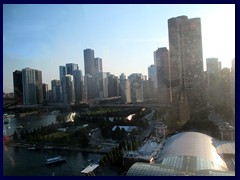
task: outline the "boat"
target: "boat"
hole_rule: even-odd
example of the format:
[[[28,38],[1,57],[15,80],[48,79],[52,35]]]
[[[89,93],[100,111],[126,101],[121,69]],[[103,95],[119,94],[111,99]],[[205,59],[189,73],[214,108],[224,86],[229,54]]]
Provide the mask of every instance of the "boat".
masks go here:
[[[18,129],[23,129],[23,125],[22,127],[21,125],[16,128]]]
[[[87,176],[94,176],[98,173],[99,167],[99,160],[88,160],[88,163],[91,163],[89,164],[85,167],[83,167],[81,173]]]
[[[29,152],[30,151],[32,151],[36,150],[36,145],[34,144],[30,147],[28,147]]]
[[[61,163],[65,163],[66,161],[66,159],[65,158],[61,156],[56,156],[58,157],[55,157],[47,159],[46,165],[48,166],[55,165]]]
[[[36,150],[36,147],[29,147],[28,149],[29,151],[33,151]]]

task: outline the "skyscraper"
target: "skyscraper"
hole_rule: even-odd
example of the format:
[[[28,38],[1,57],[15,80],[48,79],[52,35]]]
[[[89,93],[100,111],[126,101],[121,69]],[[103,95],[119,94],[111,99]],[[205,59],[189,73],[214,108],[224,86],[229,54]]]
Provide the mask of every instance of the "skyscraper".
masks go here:
[[[208,99],[208,103],[213,104],[214,104],[219,101],[219,85],[219,71],[220,73],[218,58],[208,58],[206,59],[207,73],[207,89]]]
[[[202,44],[201,27],[201,23],[200,18],[196,18],[190,19],[186,16],[180,16],[178,17],[169,19],[168,22],[169,46],[170,52],[170,72],[171,76],[172,96],[173,103],[178,103],[180,98],[180,94],[184,95],[187,99],[190,104],[191,110],[197,110],[200,106],[204,106],[204,102],[203,69],[203,65]]]
[[[75,99],[77,103],[83,100],[83,78],[82,71],[78,69],[77,69],[73,71],[74,84],[75,88],[74,86],[75,94]]]
[[[85,49],[84,52],[84,59],[85,75],[87,75],[88,74],[93,76],[96,71],[95,71],[94,56],[94,50],[90,49]]]
[[[23,104],[26,105],[30,105],[37,104],[37,100],[36,83],[36,76],[35,71],[34,69],[26,68],[24,69],[22,69],[22,74],[23,92]]]
[[[63,79],[63,95],[64,103],[67,104],[75,103],[75,97],[74,82],[73,75],[67,74]]]
[[[158,88],[158,84],[157,73],[157,66],[156,65],[152,65],[148,67],[148,76],[150,81],[153,82],[153,86],[156,90]]]
[[[120,76],[120,82],[121,96],[121,100],[125,103],[130,103],[131,101],[131,92],[130,83],[129,79],[126,79],[126,76],[122,73]]]
[[[14,91],[14,98],[17,104],[23,104],[23,91],[22,76],[22,71],[16,70],[17,71],[13,72],[13,81],[14,89],[13,87]]]
[[[171,103],[171,96],[170,77],[170,68],[169,53],[168,49],[165,47],[161,47],[163,48],[159,48],[155,51],[154,52],[154,63],[157,67],[157,73],[158,95],[157,95],[159,103],[163,105],[167,105],[167,104]]]
[[[96,72],[95,71],[96,74],[100,72],[103,72],[102,65],[102,59],[98,57],[94,59],[95,70]]]
[[[36,80],[35,78],[36,86],[37,90],[36,91],[37,95],[36,93],[37,97],[37,103],[39,104],[43,102],[43,91],[42,87],[43,89],[42,84],[42,72],[38,70],[35,70],[35,76]]]
[[[97,86],[96,84],[97,89],[97,93],[96,91],[97,95],[96,96],[100,98],[105,98],[109,97],[109,91],[108,87],[109,83],[108,78],[108,73],[104,72],[100,72],[98,73],[97,74],[96,80]]]
[[[131,94],[131,101],[134,102],[142,102],[144,100],[143,95],[143,82],[142,84],[143,79],[143,75],[139,73],[134,73],[128,76],[128,78],[130,82]]]
[[[44,83],[42,84],[43,94],[43,102],[45,102],[49,100],[48,86],[49,85]]]
[[[120,88],[120,82],[118,77],[112,74],[108,73],[108,97],[115,97],[120,96],[120,92],[119,94]]]
[[[218,58],[206,58],[207,73],[210,74],[217,74],[219,71],[219,65]]]
[[[59,66],[59,71],[60,75],[59,73],[60,77],[59,77],[62,82],[62,78],[67,74],[67,67],[65,66]]]
[[[67,75],[68,74],[73,75],[73,71],[76,70],[78,70],[79,69],[78,64],[70,63],[66,64]]]
[[[52,97],[53,102],[59,102],[63,101],[62,85],[61,81],[59,80],[54,79],[54,80],[51,81]],[[61,77],[63,78],[66,76]]]

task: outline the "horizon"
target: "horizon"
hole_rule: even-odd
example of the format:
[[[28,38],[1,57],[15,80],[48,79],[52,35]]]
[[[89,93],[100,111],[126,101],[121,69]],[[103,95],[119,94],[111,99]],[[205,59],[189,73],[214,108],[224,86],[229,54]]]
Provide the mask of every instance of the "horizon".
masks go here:
[[[77,63],[80,69],[85,75],[84,68],[83,50],[89,48],[94,50],[94,56],[102,58],[103,68],[103,72],[109,72],[117,76],[123,73],[127,76],[133,73],[141,73],[148,76],[147,70],[150,65],[154,64],[153,53],[157,48],[166,47],[169,51],[168,38],[168,29],[167,20],[171,18],[186,15],[189,19],[194,18],[201,18],[201,23],[203,54],[203,66],[206,71],[206,58],[216,57],[222,64],[222,68],[226,67],[231,69],[231,62],[235,57],[235,5],[218,4],[170,5],[162,4],[146,5],[87,5],[83,4],[79,5],[32,5],[27,4],[19,5],[9,5],[3,4],[3,92],[8,93],[13,92],[13,77],[12,75],[15,70],[21,70],[27,67],[42,71],[42,80],[51,88],[51,80],[55,79],[59,79],[59,66],[69,63]]]

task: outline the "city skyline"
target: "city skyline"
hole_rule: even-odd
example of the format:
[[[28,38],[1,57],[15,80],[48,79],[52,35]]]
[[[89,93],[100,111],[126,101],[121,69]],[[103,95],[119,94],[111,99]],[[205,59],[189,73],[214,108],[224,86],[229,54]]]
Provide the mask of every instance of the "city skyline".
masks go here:
[[[199,17],[201,22],[203,45],[203,51],[204,69],[206,69],[206,58],[218,58],[222,63],[222,67],[231,67],[231,61],[235,56],[235,5],[212,5],[209,4],[205,5],[3,5],[3,90],[8,93],[13,91],[13,80],[12,73],[16,70],[21,70],[28,67],[42,71],[43,79],[42,81],[50,86],[51,79],[59,79],[59,66],[68,63],[75,63],[79,65],[79,69],[84,72],[84,63],[83,50],[89,48],[94,50],[95,56],[102,59],[103,72],[109,72],[117,76],[124,72],[127,76],[133,73],[140,73],[147,75],[148,67],[154,63],[153,52],[162,47],[169,49],[168,40],[167,20],[175,16],[185,15],[191,18]],[[43,8],[46,13],[42,13]]]

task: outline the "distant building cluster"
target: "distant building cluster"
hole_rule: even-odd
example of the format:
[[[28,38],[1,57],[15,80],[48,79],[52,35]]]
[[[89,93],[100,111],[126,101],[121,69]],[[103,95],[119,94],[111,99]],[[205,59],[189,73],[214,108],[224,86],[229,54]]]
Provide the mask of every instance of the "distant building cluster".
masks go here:
[[[17,104],[29,105],[40,104],[46,102],[70,104],[77,104],[83,102],[89,102],[95,99],[104,99],[116,97],[120,97],[123,104],[124,103],[153,102],[162,105],[172,105],[178,111],[179,119],[188,119],[190,113],[200,109],[208,104],[213,104],[220,101],[224,103],[230,103],[234,101],[235,59],[233,59],[232,69],[225,68],[221,69],[221,64],[217,58],[206,58],[207,71],[204,73],[203,64],[201,25],[200,18],[189,19],[186,15],[168,19],[169,50],[165,47],[158,48],[153,54],[154,58],[154,64],[148,67],[148,78],[140,73],[133,73],[126,77],[123,72],[119,77],[114,75],[109,72],[103,72],[103,58],[95,57],[94,50],[90,49],[83,50],[84,58],[84,65],[85,75],[79,68],[78,64],[71,63],[59,66],[59,79],[55,79],[51,81],[51,88],[42,82],[42,72],[39,70],[27,68],[13,72],[14,88],[14,94]]]

